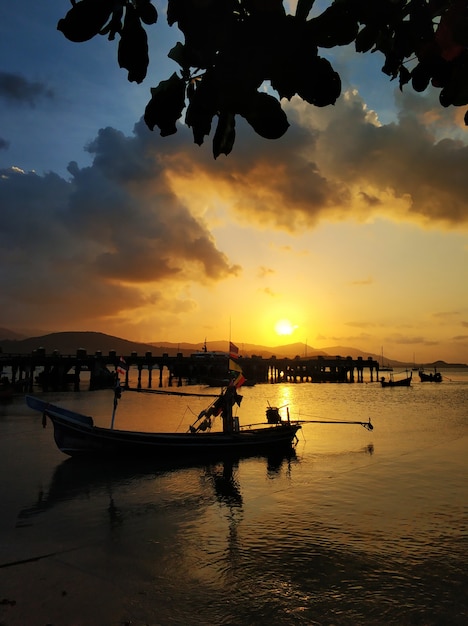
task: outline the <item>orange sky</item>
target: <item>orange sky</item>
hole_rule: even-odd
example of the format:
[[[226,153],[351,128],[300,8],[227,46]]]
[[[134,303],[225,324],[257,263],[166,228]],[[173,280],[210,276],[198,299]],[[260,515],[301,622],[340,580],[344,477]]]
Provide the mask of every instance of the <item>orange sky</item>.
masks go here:
[[[401,93],[386,77],[379,79],[380,65],[374,54],[362,65],[350,63],[350,50],[337,51],[336,64],[343,77],[343,94],[334,107],[314,108],[297,99],[283,105],[291,125],[285,136],[276,142],[260,138],[239,118],[233,154],[213,160],[210,141],[200,148],[181,124],[177,134],[163,139],[135,120],[143,110],[154,76],[140,90],[125,82],[107,45],[93,42],[78,49],[62,39],[48,38],[49,48],[41,36],[54,16],[40,13],[22,23],[18,12],[8,8],[4,17],[15,22],[6,32],[17,34],[3,42],[9,53],[10,72],[30,72],[13,91],[0,79],[0,112],[6,123],[0,137],[0,204],[2,211],[0,285],[3,303],[0,326],[9,329],[94,330],[138,341],[196,342],[222,340],[271,346],[299,341],[315,348],[343,345],[398,360],[429,362],[437,359],[468,364],[468,176],[468,132],[463,125],[461,109],[441,109],[435,93]],[[62,3],[54,0],[46,11],[62,11]],[[283,319],[282,333],[290,326],[291,334],[277,334],[276,325]],[[372,75],[366,63],[374,63]]]
[[[155,289],[156,303],[141,307],[141,317],[130,307],[128,334],[140,339],[184,341],[231,338],[243,342],[271,345],[300,341],[317,348],[335,345],[351,346],[379,354],[383,346],[387,356],[405,360],[444,360],[464,362],[468,361],[468,278],[466,216],[464,209],[464,182],[454,165],[455,157],[463,158],[467,148],[453,140],[437,143],[436,131],[420,124],[417,107],[412,111],[410,102],[400,123],[383,127],[355,93],[348,94],[338,106],[327,110],[308,109],[298,102],[291,105],[290,114],[300,127],[293,135],[269,146],[250,137],[235,154],[220,162],[204,158],[195,160],[189,147],[164,156],[164,179],[174,195],[209,232],[208,241],[198,241],[202,264],[183,267],[192,279],[178,281],[168,268],[166,290]],[[149,183],[144,199],[151,203],[151,193],[160,194],[160,179]],[[275,328],[278,320],[289,320],[292,333],[279,335]],[[345,142],[337,140],[342,128],[351,128]],[[181,215],[171,225],[181,229]],[[121,313],[115,326],[122,329]],[[358,151],[345,159],[345,152]],[[141,276],[141,265],[134,270]],[[181,258],[173,257],[177,267]]]

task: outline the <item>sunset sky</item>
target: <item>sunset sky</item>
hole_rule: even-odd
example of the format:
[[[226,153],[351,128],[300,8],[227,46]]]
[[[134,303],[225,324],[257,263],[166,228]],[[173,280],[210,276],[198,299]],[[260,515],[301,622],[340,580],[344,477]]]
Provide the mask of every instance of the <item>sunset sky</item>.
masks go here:
[[[163,1],[156,2],[160,21],[150,29],[150,69],[143,84],[130,83],[117,63],[117,43],[102,37],[83,44],[70,43],[55,27],[71,6],[66,0],[24,1],[20,3],[4,2],[0,10],[0,287],[1,293],[0,328],[45,332],[81,330],[98,331],[137,341],[207,342],[221,340],[275,346],[299,341],[317,349],[345,345],[398,360],[468,362],[468,131],[463,124],[464,108],[441,109],[436,91],[419,94],[403,91],[380,72],[383,61],[377,54],[357,57],[349,47],[326,53],[343,80],[343,94],[334,107],[315,108],[295,98],[284,106],[291,125],[285,136],[276,142],[262,139],[237,117],[237,139],[231,156],[212,159],[211,137],[201,148],[193,144],[191,134],[181,123],[177,134],[163,139],[140,120],[152,88],[179,68],[165,56],[172,45],[183,38],[176,27],[167,28]]]

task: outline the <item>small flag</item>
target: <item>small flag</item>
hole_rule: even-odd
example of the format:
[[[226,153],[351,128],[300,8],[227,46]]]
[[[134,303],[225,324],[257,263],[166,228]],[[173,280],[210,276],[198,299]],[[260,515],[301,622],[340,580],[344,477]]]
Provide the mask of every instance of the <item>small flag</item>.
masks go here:
[[[125,376],[128,370],[128,366],[126,362],[122,356],[121,355],[117,369],[117,374],[119,374],[123,376]]]
[[[239,389],[242,385],[247,380],[241,372],[233,382],[233,386],[237,389]]]
[[[231,359],[229,359],[229,371],[236,371],[234,372],[242,373],[242,369],[240,365],[238,363]]]
[[[229,349],[230,357],[233,358],[238,358],[239,356],[239,349],[235,344],[230,341],[229,344]]]
[[[229,370],[237,373],[236,378],[231,381],[230,386],[234,386],[237,390],[246,380],[243,373],[241,366],[236,362],[231,359],[229,361]]]

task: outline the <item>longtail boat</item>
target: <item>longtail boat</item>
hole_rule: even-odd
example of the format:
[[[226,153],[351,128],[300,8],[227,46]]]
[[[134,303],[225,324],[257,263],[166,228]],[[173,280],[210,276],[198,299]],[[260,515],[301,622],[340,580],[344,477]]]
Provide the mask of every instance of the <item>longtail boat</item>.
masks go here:
[[[140,455],[169,456],[186,455],[191,457],[196,455],[207,456],[230,453],[240,454],[263,453],[291,445],[302,424],[281,418],[278,408],[272,407],[267,408],[267,422],[263,425],[240,426],[238,417],[233,415],[233,406],[240,403],[242,398],[234,386],[229,386],[221,392],[208,408],[200,413],[196,421],[187,432],[141,432],[115,429],[112,424],[110,428],[96,426],[92,417],[50,403],[37,397],[26,396],[27,406],[43,413],[43,425],[48,418],[53,423],[55,444],[63,452],[71,456],[86,455],[114,455],[135,457]],[[211,431],[214,418],[220,416],[223,427],[222,431]]]
[[[42,413],[44,428],[48,419],[53,423],[55,443],[62,452],[71,456],[117,456],[122,459],[148,456],[156,460],[166,458],[212,458],[217,456],[266,454],[293,447],[302,423],[335,423],[361,424],[371,431],[373,427],[370,422],[306,420],[292,421],[288,410],[285,419],[280,412],[281,408],[268,406],[266,410],[266,421],[241,425],[238,416],[233,413],[234,405],[240,406],[242,398],[238,390],[246,380],[238,366],[235,371],[236,377],[218,394],[206,397],[214,398],[208,408],[201,411],[187,432],[144,432],[114,429],[115,414],[123,389],[142,392],[144,390],[121,388],[119,378],[115,387],[111,424],[109,428],[96,426],[92,417],[50,403],[38,397],[26,396],[26,403],[32,409]],[[149,392],[176,395],[202,395],[190,393],[145,390]],[[214,421],[219,417],[222,423],[222,430],[213,430]]]

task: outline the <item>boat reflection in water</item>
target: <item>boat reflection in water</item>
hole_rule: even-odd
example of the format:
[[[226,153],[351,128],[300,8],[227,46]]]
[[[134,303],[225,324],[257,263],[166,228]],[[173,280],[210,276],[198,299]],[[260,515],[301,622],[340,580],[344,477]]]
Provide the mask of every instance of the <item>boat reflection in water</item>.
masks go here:
[[[463,377],[454,371],[443,385],[415,384],[412,393],[386,393],[377,385],[258,385],[245,392],[241,414],[265,417],[264,405],[291,406],[291,417],[302,422],[299,441],[291,453],[240,455],[188,464],[179,458],[163,463],[136,456],[130,464],[118,459],[64,457],[53,443],[51,428],[41,429],[41,416],[16,399],[0,420],[0,449],[2,460],[2,551],[0,575],[2,597],[17,604],[0,604],[0,622],[14,626],[41,624],[104,626],[159,624],[170,626],[203,625],[308,626],[315,624],[464,626],[468,618],[467,600],[466,489],[468,368]],[[117,426],[131,430],[186,431],[206,404],[206,400],[128,393],[119,407]],[[47,393],[40,397],[84,415],[92,415],[96,424],[109,426],[113,395],[108,390],[82,394]],[[375,430],[303,422],[324,419],[334,422],[371,416]]]
[[[87,458],[69,458],[56,467],[47,491],[40,490],[35,503],[19,512],[17,518],[17,527],[30,525],[32,518],[54,507],[70,503],[74,500],[93,499],[108,495],[108,510],[112,520],[121,510],[117,501],[119,490],[127,491],[130,486],[136,492],[143,488],[149,495],[151,481],[156,487],[159,481],[170,481],[176,484],[181,479],[181,489],[186,489],[184,478],[190,477],[191,482],[196,475],[203,483],[212,487],[212,492],[220,503],[233,507],[242,507],[241,489],[237,476],[240,462],[251,457],[231,457],[212,463],[197,463],[192,460],[164,461],[153,461],[146,459],[128,464],[103,460],[91,460]],[[284,453],[273,453],[267,456],[256,455],[253,459],[257,464],[263,462],[266,470],[265,478],[271,480],[285,469],[289,472],[293,464],[300,463],[293,448],[292,449]],[[141,503],[137,501],[134,506],[140,507]]]

